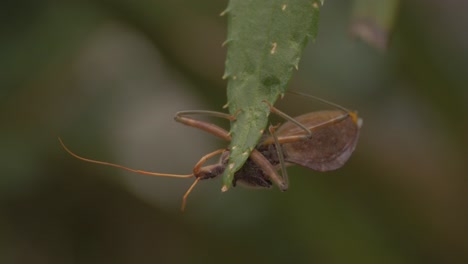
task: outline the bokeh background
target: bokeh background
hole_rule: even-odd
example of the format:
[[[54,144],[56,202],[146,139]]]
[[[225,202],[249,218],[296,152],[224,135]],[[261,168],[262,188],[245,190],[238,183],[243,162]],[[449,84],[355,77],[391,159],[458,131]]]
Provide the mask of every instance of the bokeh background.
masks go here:
[[[179,211],[182,196],[193,181],[144,176],[76,160],[63,151],[56,138],[60,136],[71,150],[86,157],[109,161],[144,170],[188,174],[201,156],[227,144],[210,135],[174,122],[174,113],[180,110],[197,109],[221,110],[226,101],[226,83],[222,79],[226,49],[220,46],[226,35],[226,18],[218,15],[227,5],[227,1],[209,0],[144,1],[104,0],[74,1],[22,0],[3,2],[0,11],[0,263],[260,263],[468,263],[468,121],[468,41],[466,11],[467,1],[402,1],[389,49],[386,54],[350,37],[351,1],[326,1],[322,10],[318,40],[308,46],[290,87],[358,110],[364,121],[359,144],[353,156],[342,169],[328,173],[320,173],[297,167],[289,168],[291,188],[286,192],[237,188],[222,194],[220,179],[201,182],[192,193],[185,214]],[[276,105],[291,116],[327,107],[308,99],[289,95]],[[227,127],[224,121],[212,120]]]

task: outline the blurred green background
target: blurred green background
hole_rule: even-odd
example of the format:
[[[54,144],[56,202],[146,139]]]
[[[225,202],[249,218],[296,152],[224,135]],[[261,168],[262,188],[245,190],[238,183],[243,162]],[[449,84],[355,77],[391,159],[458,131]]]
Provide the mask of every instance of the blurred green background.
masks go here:
[[[358,110],[364,121],[357,149],[347,164],[338,171],[319,173],[298,167],[290,168],[290,188],[285,194],[277,190],[253,190],[237,188],[222,194],[220,179],[201,182],[190,196],[185,214],[179,211],[182,195],[193,181],[143,176],[76,160],[62,150],[56,138],[60,135],[71,150],[86,157],[114,162],[135,168],[161,172],[188,173],[201,156],[227,144],[210,135],[174,122],[174,113],[180,110],[199,109],[220,110],[225,101],[225,82],[221,79],[226,51],[221,45],[226,35],[226,18],[218,15],[227,5],[227,1],[209,0],[146,1],[104,0],[75,1],[21,0],[2,3],[0,49],[0,263],[238,263],[242,262],[295,263],[468,263],[468,121],[468,66],[467,1],[402,1],[390,47],[386,54],[350,37],[351,3],[347,1],[326,1],[322,9],[319,34],[315,44],[309,45],[290,87]],[[325,107],[304,98],[289,95],[276,106],[293,116]]]

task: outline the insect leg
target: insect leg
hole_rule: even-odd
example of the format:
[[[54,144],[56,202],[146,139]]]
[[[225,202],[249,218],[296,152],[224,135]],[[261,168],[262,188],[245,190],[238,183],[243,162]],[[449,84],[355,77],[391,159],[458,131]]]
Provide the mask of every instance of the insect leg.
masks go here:
[[[275,133],[275,129],[274,127],[270,125],[269,127],[269,131],[273,138],[275,143],[275,146],[279,161],[281,168],[282,176],[285,187],[289,185],[289,180],[287,172],[285,165],[284,156],[280,145],[277,137]]]
[[[287,120],[290,121],[305,131],[307,135],[298,135],[278,138],[281,144],[310,138],[312,135],[314,130],[343,120],[350,115],[354,122],[359,124],[363,122],[357,117],[357,113],[351,111],[344,107],[321,98],[306,94],[294,91],[288,91],[288,93],[294,94],[307,97],[337,108],[343,111],[343,115],[337,117],[326,121],[313,127],[308,128],[290,116],[278,109],[273,106],[266,101],[263,101],[270,107],[270,111]],[[267,140],[268,143],[272,143],[271,140]]]
[[[339,122],[347,118],[347,117],[351,115],[348,113],[344,113],[344,114],[331,119],[318,124],[313,126],[309,128],[309,131],[312,135],[314,131],[319,129]],[[277,141],[281,144],[295,142],[299,140],[309,139],[307,138],[309,137],[302,135],[294,135],[290,136],[280,136]],[[265,140],[264,144],[267,144],[271,143],[271,139],[266,139],[268,140]]]
[[[283,180],[278,174],[275,168],[258,150],[254,149],[251,154],[250,157],[270,178],[277,185],[281,191],[286,191],[288,188],[288,183]]]
[[[186,116],[193,115],[205,115],[223,118],[230,120],[234,120],[235,118],[229,114],[218,112],[213,111],[197,110],[191,111],[181,111],[176,113],[175,120],[185,125],[197,128],[207,132],[214,135],[227,141],[231,140],[229,133],[224,129],[216,125],[203,121],[194,119]]]
[[[203,156],[197,163],[194,167],[193,169],[194,175],[197,175],[199,172],[203,164],[208,160],[213,157],[226,151],[225,149],[219,149],[217,150],[212,152],[208,154]]]
[[[305,131],[307,135],[303,136],[299,136],[303,139],[306,139],[311,137],[312,136],[312,132],[306,127],[301,123],[296,120],[292,117],[281,111],[273,106],[268,102],[264,100],[263,102],[267,104],[269,107],[271,112],[276,114],[281,117],[293,123]]]
[[[360,120],[355,112],[344,112],[343,114],[325,121],[323,122],[307,128],[302,124],[293,118],[282,112],[276,108],[270,106],[271,111],[290,121],[302,129],[307,129],[307,135],[280,136],[278,139],[279,144],[289,143],[308,139],[312,136],[314,131],[327,126],[333,124],[340,122],[349,117],[353,119],[355,123],[360,124]],[[268,138],[261,143],[265,145],[274,143],[274,138]]]
[[[192,185],[189,188],[186,192],[183,197],[181,208],[182,213],[185,209],[186,205],[186,203],[188,196],[194,188],[198,182],[199,182],[200,178],[196,178]]]
[[[224,152],[226,150],[224,149],[219,149],[217,150],[212,152],[206,155],[204,155],[194,167],[193,171],[193,175],[195,175],[196,179],[186,192],[183,197],[181,208],[181,211],[184,211],[186,204],[188,196],[192,191],[196,185],[202,178],[196,176],[200,174],[200,170],[202,169],[202,165],[208,160],[213,157]]]

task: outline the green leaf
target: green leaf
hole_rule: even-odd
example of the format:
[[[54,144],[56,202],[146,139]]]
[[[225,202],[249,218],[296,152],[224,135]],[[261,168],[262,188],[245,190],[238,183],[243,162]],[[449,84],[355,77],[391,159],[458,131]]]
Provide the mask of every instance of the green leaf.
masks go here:
[[[293,69],[297,69],[302,52],[309,38],[315,39],[318,29],[318,24],[320,0],[230,0],[227,10],[222,13],[228,13],[228,37],[226,43],[228,48],[224,78],[228,79],[227,95],[230,114],[236,116],[236,120],[231,123],[230,161],[223,175],[223,191],[227,190],[231,185],[234,173],[241,168],[260,139],[267,124],[270,110],[265,101],[273,105],[279,96],[283,96],[292,75]]]
[[[381,50],[387,50],[390,35],[393,29],[394,23],[398,10],[399,0],[356,0],[354,4],[353,13],[353,20],[351,26],[351,31],[353,35],[360,38],[369,44]]]

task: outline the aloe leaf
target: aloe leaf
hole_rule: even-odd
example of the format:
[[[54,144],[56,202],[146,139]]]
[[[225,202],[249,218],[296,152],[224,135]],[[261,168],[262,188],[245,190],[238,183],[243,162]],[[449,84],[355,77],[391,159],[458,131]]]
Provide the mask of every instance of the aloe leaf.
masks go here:
[[[223,176],[223,192],[231,186],[234,173],[241,168],[260,139],[267,124],[270,111],[269,106],[262,101],[268,101],[272,106],[278,98],[284,95],[293,70],[298,68],[298,64],[304,48],[310,38],[315,39],[318,29],[319,9],[322,1],[313,0],[231,0],[227,9],[222,13],[228,15],[228,29],[226,66],[224,78],[228,79],[227,93],[229,112],[237,118],[231,122],[230,132],[232,137],[229,162]]]

